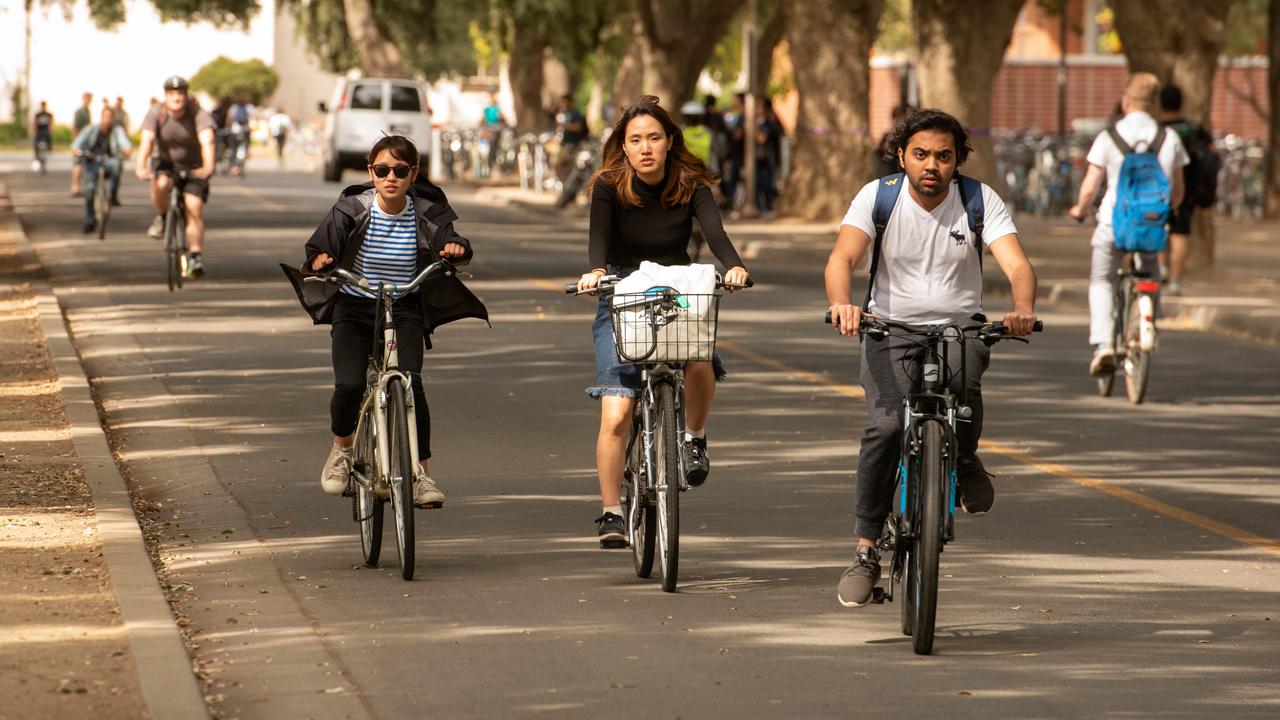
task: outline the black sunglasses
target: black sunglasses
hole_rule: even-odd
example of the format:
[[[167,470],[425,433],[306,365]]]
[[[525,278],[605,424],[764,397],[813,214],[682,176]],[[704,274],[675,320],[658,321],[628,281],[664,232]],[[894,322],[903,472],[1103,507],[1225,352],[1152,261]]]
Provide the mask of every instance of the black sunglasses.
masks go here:
[[[390,166],[383,164],[369,166],[375,176],[380,179],[388,177],[388,174],[394,172],[395,176],[400,179],[404,179],[408,177],[411,172],[418,167],[415,165],[400,165]]]

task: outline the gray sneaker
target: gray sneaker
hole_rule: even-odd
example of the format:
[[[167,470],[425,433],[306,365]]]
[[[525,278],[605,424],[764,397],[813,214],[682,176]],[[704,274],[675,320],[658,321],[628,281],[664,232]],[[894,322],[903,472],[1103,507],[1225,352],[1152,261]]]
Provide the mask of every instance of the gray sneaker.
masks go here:
[[[351,448],[342,448],[337,445],[333,445],[324,465],[321,476],[321,483],[323,491],[328,494],[338,496],[342,495],[347,486],[352,461]]]
[[[837,599],[843,607],[862,607],[870,601],[875,587],[880,579],[881,573],[878,550],[872,546],[859,544],[855,553],[855,561],[842,575],[837,588]]]
[[[439,508],[445,501],[445,495],[431,478],[424,474],[419,474],[414,482],[413,502],[416,508]]]
[[[165,219],[163,215],[156,215],[147,232],[148,237],[158,240],[164,240],[165,224]]]

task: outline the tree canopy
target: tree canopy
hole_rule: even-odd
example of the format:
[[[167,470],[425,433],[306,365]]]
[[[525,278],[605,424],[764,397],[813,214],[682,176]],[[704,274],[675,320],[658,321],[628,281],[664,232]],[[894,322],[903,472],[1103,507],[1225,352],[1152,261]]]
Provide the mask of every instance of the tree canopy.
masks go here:
[[[278,76],[275,70],[258,59],[240,62],[221,56],[199,68],[190,81],[191,88],[196,91],[205,93],[218,100],[228,99],[259,104],[272,95],[278,83]]]

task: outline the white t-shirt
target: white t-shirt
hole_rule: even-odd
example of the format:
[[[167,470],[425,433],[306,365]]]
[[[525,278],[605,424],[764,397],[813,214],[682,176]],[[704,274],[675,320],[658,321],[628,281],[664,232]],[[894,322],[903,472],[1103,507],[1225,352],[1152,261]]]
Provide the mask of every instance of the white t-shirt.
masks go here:
[[[980,262],[956,180],[950,185],[946,199],[931,212],[924,209],[912,197],[908,186],[901,189],[886,228],[870,306],[872,312],[903,322],[914,324],[967,321],[972,315],[981,312],[982,275]],[[1018,232],[1004,203],[990,186],[982,184],[984,211],[983,243],[989,245],[993,240]],[[855,197],[842,223],[866,233],[875,242],[873,211],[879,179],[864,186]]]
[[[1124,160],[1124,155],[1111,139],[1109,133],[1103,131],[1096,137],[1087,156],[1087,160],[1090,164],[1105,168],[1107,177],[1107,188],[1096,217],[1098,224],[1111,225],[1116,201],[1116,190],[1120,170]],[[1134,111],[1115,124],[1118,134],[1136,152],[1145,151],[1154,140],[1159,127],[1154,119],[1146,112]],[[1157,156],[1157,161],[1172,185],[1173,172],[1189,164],[1189,158],[1177,133],[1170,129],[1165,129],[1166,134]]]

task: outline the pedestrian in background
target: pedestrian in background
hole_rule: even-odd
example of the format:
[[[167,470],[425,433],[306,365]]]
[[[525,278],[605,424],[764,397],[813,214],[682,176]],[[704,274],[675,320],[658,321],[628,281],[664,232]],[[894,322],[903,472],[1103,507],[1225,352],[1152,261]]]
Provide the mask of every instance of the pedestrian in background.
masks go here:
[[[121,128],[127,136],[130,132],[130,117],[124,107],[124,98],[118,95],[115,105],[113,109],[115,126]]]
[[[292,127],[291,117],[282,110],[278,109],[268,118],[268,123],[269,131],[276,144],[278,163],[282,168],[284,165],[284,151],[288,135]]]
[[[73,118],[74,135],[78,138],[82,131],[91,124],[93,120],[91,110],[93,94],[86,91],[82,97],[82,105],[75,112]],[[80,157],[73,157],[72,175],[70,193],[72,197],[80,197],[83,173],[83,168]]]
[[[1160,91],[1160,103],[1162,111],[1161,123],[1176,133],[1183,144],[1190,162],[1184,169],[1185,193],[1182,202],[1173,208],[1169,225],[1169,248],[1161,256],[1162,275],[1166,277],[1165,291],[1173,295],[1181,295],[1181,280],[1185,269],[1191,230],[1191,221],[1195,208],[1210,208],[1216,200],[1217,175],[1221,162],[1215,151],[1212,136],[1206,128],[1183,118],[1181,113],[1183,101],[1182,92],[1177,85],[1166,85]]]

